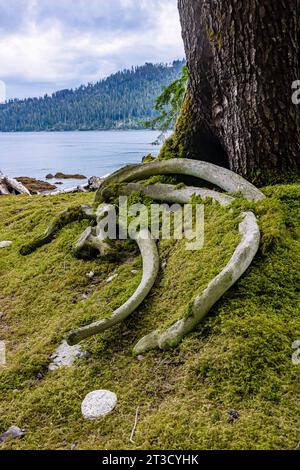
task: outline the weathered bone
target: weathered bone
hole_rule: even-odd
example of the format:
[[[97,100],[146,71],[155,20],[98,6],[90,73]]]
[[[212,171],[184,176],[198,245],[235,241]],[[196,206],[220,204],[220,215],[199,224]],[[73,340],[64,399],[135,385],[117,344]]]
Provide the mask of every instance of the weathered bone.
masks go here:
[[[51,242],[62,228],[72,222],[85,219],[95,220],[96,216],[90,206],[86,204],[87,205],[75,206],[67,209],[56,216],[46,230],[44,234],[38,237],[28,244],[21,247],[20,254],[25,256],[30,254],[40,247]]]
[[[121,185],[116,189],[121,194],[128,195],[134,192],[138,191],[154,199],[164,202],[184,204],[190,202],[193,195],[197,195],[203,198],[211,198],[225,206],[230,204],[235,199],[226,194],[206,189],[191,187],[179,188],[175,186],[161,184],[145,186],[131,181],[145,179],[152,175],[179,174],[193,176],[210,182],[226,191],[234,193],[242,193],[245,198],[252,201],[262,200],[265,196],[254,186],[238,175],[226,169],[204,162],[186,159],[170,159],[172,160],[156,161],[148,164],[128,166],[118,171],[104,180],[96,194],[95,203],[98,204],[112,195],[110,185],[114,183],[130,183],[126,185]],[[178,321],[165,331],[156,330],[141,339],[133,350],[136,355],[154,348],[165,348],[177,345],[186,334],[193,330],[225,292],[238,280],[250,265],[258,249],[260,240],[260,234],[254,213],[246,212],[239,228],[242,240],[236,249],[230,261],[222,271],[194,301],[191,315]],[[152,288],[158,273],[159,265],[159,258],[156,246],[148,231],[141,231],[136,240],[139,246],[143,260],[143,278],[137,290],[129,300],[113,313],[109,319],[102,320],[70,332],[68,336],[68,342],[72,345],[112,327],[126,318],[141,304]],[[88,218],[95,220],[96,216],[91,207],[87,206],[79,206],[79,208],[71,208],[59,215],[48,228],[45,234],[21,250],[22,255],[30,253],[40,246],[51,241],[60,229],[68,223],[81,218]],[[113,206],[102,205],[98,210],[97,223],[97,229],[90,227],[84,232],[76,246],[75,253],[81,255],[92,250],[105,254],[110,251],[99,226],[100,218]]]
[[[191,316],[179,320],[170,327],[164,331],[156,330],[142,338],[134,348],[134,354],[138,355],[155,348],[165,349],[176,346],[182,339],[186,335],[193,330],[196,326],[207,314],[211,308],[222,296],[229,288],[233,286],[249,267],[258,250],[260,241],[260,233],[254,213],[248,212],[244,214],[244,219],[239,226],[239,231],[242,236],[242,239],[226,267],[211,281],[201,295],[197,296],[193,304]]]
[[[143,263],[143,276],[140,284],[134,294],[122,306],[115,310],[110,318],[98,321],[89,325],[70,332],[67,337],[67,341],[69,345],[74,345],[85,339],[108,329],[127,318],[131,313],[137,309],[149,293],[153,286],[159,270],[159,257],[155,241],[151,239],[151,236],[148,230],[141,230],[137,236],[136,241],[141,252]]]
[[[105,241],[106,237],[101,228],[99,224],[104,216],[108,214],[113,210],[114,210],[114,206],[104,204],[99,206],[97,210],[97,214],[96,218],[97,222],[97,227],[88,227],[80,237],[74,248],[74,253],[76,257],[81,258],[89,258],[96,252],[100,253],[101,256],[107,256],[111,254],[113,250],[109,244]]]
[[[146,164],[135,165],[127,166],[111,175],[105,179],[96,193],[95,202],[102,201],[102,192],[104,188],[111,184],[116,183],[131,182],[135,180],[142,180],[154,175],[178,174],[196,177],[209,182],[217,186],[230,193],[242,193],[246,199],[254,201],[264,199],[265,195],[253,185],[237,174],[227,169],[214,165],[210,163],[196,160],[186,159],[175,159],[156,161]]]
[[[199,196],[204,199],[210,198],[224,206],[231,204],[234,200],[234,198],[223,193],[211,190],[194,187],[187,187],[178,189],[175,185],[165,184],[146,185],[135,183],[129,183],[116,189],[120,195],[129,195],[133,192],[139,192],[155,200],[163,202],[182,204],[186,204],[190,202],[193,196]],[[110,187],[108,187],[103,189],[102,196],[106,199],[115,195]]]

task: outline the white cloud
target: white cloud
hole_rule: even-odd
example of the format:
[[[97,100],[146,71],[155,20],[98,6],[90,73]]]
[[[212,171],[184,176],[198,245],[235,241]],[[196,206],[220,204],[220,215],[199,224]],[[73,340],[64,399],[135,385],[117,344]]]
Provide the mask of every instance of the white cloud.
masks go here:
[[[0,14],[5,11],[0,31],[0,79],[6,81],[9,91],[9,81],[21,83],[46,83],[54,88],[95,81],[120,69],[147,62],[168,62],[184,55],[176,0],[142,0],[138,2],[131,0],[76,0],[62,0],[58,3],[41,0],[28,0],[23,8],[19,18],[13,18],[10,10],[3,10],[4,3],[0,0]],[[5,28],[5,24],[9,25],[11,21],[15,21],[15,25]],[[11,0],[12,4],[17,0]]]

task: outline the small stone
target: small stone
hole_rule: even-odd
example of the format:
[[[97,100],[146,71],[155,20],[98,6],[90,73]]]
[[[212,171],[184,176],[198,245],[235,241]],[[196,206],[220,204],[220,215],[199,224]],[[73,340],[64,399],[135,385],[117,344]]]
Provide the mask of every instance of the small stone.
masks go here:
[[[131,272],[133,275],[137,275],[138,274],[138,270],[131,270]]]
[[[37,381],[41,381],[43,378],[43,374],[40,372],[39,371],[36,375],[36,379]]]
[[[11,426],[7,431],[0,435],[0,442],[5,442],[6,440],[10,438],[14,439],[21,438],[25,435],[25,430],[23,430],[16,426]]]
[[[146,358],[142,355],[138,355],[137,358],[138,361],[141,361],[145,359]]]
[[[162,269],[165,270],[167,266],[167,262],[166,261],[162,261],[161,266]]]
[[[232,409],[228,411],[229,418],[228,419],[228,423],[232,423],[236,420],[240,418],[240,413],[237,411],[233,409]]]
[[[87,278],[88,277],[89,278],[93,278],[95,275],[96,274],[92,271],[88,273],[86,273]]]
[[[117,403],[117,398],[116,394],[110,391],[106,390],[98,390],[90,393],[86,396],[82,403],[81,408],[82,414],[86,420],[94,420],[110,413],[115,407]]]
[[[87,353],[81,350],[81,346],[79,345],[71,346],[64,340],[57,349],[51,356],[50,358],[52,362],[49,364],[48,369],[49,371],[53,371],[64,366],[69,367],[73,366],[74,362],[78,359],[87,359]]]
[[[76,449],[77,445],[78,444],[72,444],[70,449],[72,450],[70,451],[74,451]]]
[[[93,176],[88,181],[88,190],[91,191],[96,191],[100,186],[104,179],[104,178]]]
[[[82,299],[85,300],[89,297],[88,296],[85,292],[82,296]]]
[[[110,283],[119,276],[116,274],[115,274],[111,276],[106,280],[106,283]]]
[[[0,248],[4,248],[8,247],[12,245],[12,241],[1,241],[0,244]]]

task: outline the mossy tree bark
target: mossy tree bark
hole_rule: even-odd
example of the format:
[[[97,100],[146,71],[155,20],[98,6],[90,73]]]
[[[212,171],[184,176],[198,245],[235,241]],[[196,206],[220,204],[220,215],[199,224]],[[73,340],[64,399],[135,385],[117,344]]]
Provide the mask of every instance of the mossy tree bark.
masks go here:
[[[300,0],[283,0],[272,2],[268,0],[242,2],[238,0],[178,0],[182,28],[182,32],[190,75],[187,96],[182,115],[177,124],[173,138],[165,147],[164,151],[174,150],[177,155],[200,159],[228,167],[242,176],[255,181],[294,172],[299,173],[300,164],[299,153],[299,109],[292,102],[292,82],[300,77],[299,73],[298,50],[299,26],[297,19],[297,5]]]

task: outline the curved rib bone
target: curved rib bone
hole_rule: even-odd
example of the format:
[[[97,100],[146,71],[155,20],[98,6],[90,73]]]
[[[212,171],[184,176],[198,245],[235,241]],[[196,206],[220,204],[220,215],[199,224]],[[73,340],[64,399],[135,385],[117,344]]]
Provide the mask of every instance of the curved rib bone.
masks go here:
[[[239,226],[239,230],[242,236],[242,240],[236,249],[231,259],[227,265],[209,284],[202,294],[195,299],[192,309],[192,313],[190,317],[181,319],[164,331],[156,330],[141,339],[134,348],[134,354],[140,354],[155,348],[165,349],[176,346],[186,334],[192,331],[198,323],[202,320],[212,307],[233,284],[240,278],[250,265],[258,250],[260,241],[260,232],[257,223],[256,218],[253,213],[248,212],[244,214],[244,219]]]
[[[79,220],[86,219],[95,220],[96,216],[93,211],[91,206],[87,205],[74,206],[67,209],[56,216],[52,221],[46,230],[44,234],[38,237],[28,244],[21,247],[20,254],[24,256],[28,255],[32,253],[38,248],[47,244],[51,242],[62,228],[72,222]]]
[[[241,192],[247,200],[262,200],[265,196],[257,188],[240,176],[227,169],[214,165],[210,163],[196,160],[186,159],[180,159],[174,158],[174,159],[155,161],[148,164],[144,164],[127,166],[106,178],[101,185],[96,194],[95,198],[95,202],[101,201],[103,189],[112,183],[121,183],[144,179],[157,174],[163,175],[170,174],[179,174],[193,176],[207,181],[231,193],[236,193]]]
[[[151,236],[148,230],[141,230],[136,239],[136,241],[140,249],[143,261],[143,276],[140,284],[135,292],[126,303],[116,310],[109,319],[101,320],[87,326],[75,330],[69,333],[67,337],[67,341],[69,345],[74,345],[83,340],[89,337],[104,331],[108,329],[127,318],[132,312],[136,310],[146,297],[152,288],[157,276],[159,268],[159,257],[155,241],[151,239]]]
[[[223,193],[211,190],[194,187],[187,187],[179,189],[174,185],[166,184],[145,185],[137,183],[129,183],[118,188],[119,195],[129,195],[133,192],[139,192],[156,200],[163,202],[183,204],[186,204],[190,202],[193,195],[199,196],[204,199],[207,198],[211,198],[224,206],[231,204],[234,200],[234,198]],[[113,195],[115,196],[115,191],[112,195],[109,187],[103,189],[102,195],[105,199]]]

